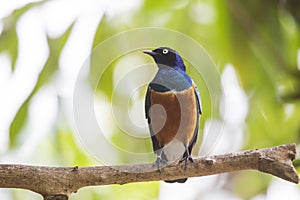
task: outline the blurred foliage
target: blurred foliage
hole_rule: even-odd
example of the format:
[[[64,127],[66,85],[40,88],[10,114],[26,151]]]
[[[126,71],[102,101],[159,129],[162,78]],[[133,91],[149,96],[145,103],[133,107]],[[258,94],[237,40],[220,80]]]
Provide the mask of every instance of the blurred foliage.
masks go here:
[[[18,111],[14,119],[11,124],[10,129],[10,145],[12,148],[17,146],[19,141],[17,140],[20,136],[21,130],[25,124],[27,118],[28,110],[29,103],[31,99],[38,91],[41,87],[45,85],[49,82],[51,82],[51,78],[58,69],[58,63],[60,54],[69,35],[72,29],[72,25],[61,37],[54,39],[48,38],[48,43],[50,51],[50,53],[47,61],[39,75],[38,80],[34,88],[31,93],[22,105]]]
[[[109,17],[105,13],[95,33],[93,48],[113,35],[124,31],[142,27],[162,27],[176,30],[187,35],[195,40],[205,48],[212,57],[221,72],[226,63],[231,63],[235,68],[241,85],[249,99],[249,111],[245,126],[246,135],[243,149],[266,147],[287,143],[300,144],[300,71],[297,65],[297,53],[300,48],[300,2],[290,0],[250,1],[227,0],[221,1],[217,0],[169,1],[165,0],[161,1],[145,0],[139,9],[126,14]],[[54,84],[53,76],[59,69],[59,57],[73,29],[72,24],[64,34],[57,38],[48,38],[49,56],[30,95],[24,100],[10,126],[9,132],[10,136],[9,151],[13,151],[19,148],[22,143],[22,130],[28,119],[28,107],[33,97],[43,85]],[[93,165],[98,164],[87,153],[80,148],[71,131],[71,127],[64,129],[60,129],[61,125],[58,121],[54,136],[45,142],[49,148],[42,151],[51,151],[49,160],[53,160],[61,165]],[[112,186],[85,188],[73,195],[71,199],[157,199],[159,183],[138,183],[121,186]],[[250,199],[256,195],[266,191],[271,180],[270,176],[255,172],[232,173],[232,178],[227,180],[230,184],[234,193],[243,199]],[[13,12],[3,20],[3,30],[0,36],[0,52],[8,52],[12,62],[12,71],[14,71],[16,60],[18,56],[18,39],[16,28],[19,18],[30,9],[45,4],[40,2],[27,5]],[[119,58],[110,64],[98,84],[97,90],[112,100],[114,70]],[[138,149],[148,152],[151,147],[150,141],[133,143],[126,138],[121,130],[117,130],[110,139],[118,146],[128,146],[132,152]],[[188,73],[190,73],[200,89],[206,86],[201,77],[194,76],[193,68],[188,69]],[[204,92],[201,97],[206,110],[210,110],[211,104],[208,96]],[[90,81],[98,81],[94,75],[101,69],[92,67],[90,73]],[[205,112],[201,122],[202,128],[209,115]],[[129,162],[126,157],[119,156],[123,163]],[[294,164],[300,169],[299,159]],[[21,195],[14,195],[17,200]],[[113,50],[122,47],[114,46]]]
[[[253,198],[253,194],[257,194],[262,193],[267,189],[267,186],[272,176],[267,174],[258,173],[255,171],[245,171],[247,172],[239,173],[235,173],[233,177],[233,186],[232,186],[235,193],[243,199],[251,199],[252,196]],[[247,180],[247,185],[251,185],[252,186],[246,189],[245,188],[245,180]]]
[[[21,8],[16,10],[10,15],[4,19],[3,20],[3,30],[1,34],[0,41],[0,52],[8,52],[11,58],[12,64],[12,68],[14,71],[15,64],[18,54],[18,40],[16,30],[16,26],[17,22],[22,15],[31,8],[32,8],[42,3],[39,2],[37,3],[31,3]]]

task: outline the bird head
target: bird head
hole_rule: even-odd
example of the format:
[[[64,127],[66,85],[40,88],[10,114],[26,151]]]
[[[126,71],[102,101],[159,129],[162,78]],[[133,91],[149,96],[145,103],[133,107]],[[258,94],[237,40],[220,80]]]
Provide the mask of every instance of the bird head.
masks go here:
[[[144,50],[143,52],[153,57],[159,68],[168,67],[170,67],[176,69],[180,69],[185,72],[186,70],[185,66],[181,57],[179,54],[179,53],[172,49],[167,47],[159,47],[159,48],[152,50]]]

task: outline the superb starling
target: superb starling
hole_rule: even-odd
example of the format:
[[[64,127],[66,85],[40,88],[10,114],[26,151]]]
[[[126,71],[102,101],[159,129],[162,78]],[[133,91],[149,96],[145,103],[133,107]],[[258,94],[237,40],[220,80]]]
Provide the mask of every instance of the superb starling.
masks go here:
[[[179,160],[180,162],[185,161],[185,168],[186,170],[189,159],[192,163],[193,161],[191,154],[192,149],[196,142],[198,133],[199,119],[202,111],[201,110],[200,96],[197,88],[194,82],[186,73],[186,67],[179,53],[172,49],[167,47],[161,47],[154,50],[146,50],[142,52],[151,55],[158,67],[158,72],[148,86],[145,101],[145,114],[148,121],[149,130],[151,135],[152,143],[154,151],[157,156],[156,163],[159,171],[161,171],[161,164]],[[164,181],[173,183],[175,182],[184,183],[188,178],[172,180]]]

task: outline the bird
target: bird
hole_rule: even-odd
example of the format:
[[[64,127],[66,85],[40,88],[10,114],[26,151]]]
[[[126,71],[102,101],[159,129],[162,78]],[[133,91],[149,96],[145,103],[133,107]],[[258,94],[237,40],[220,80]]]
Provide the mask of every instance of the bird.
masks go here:
[[[186,67],[180,54],[176,51],[168,47],[160,47],[153,50],[144,50],[143,53],[150,55],[154,60],[158,68],[158,70],[152,81],[148,85],[147,91],[145,97],[145,117],[147,121],[152,142],[153,152],[157,155],[156,164],[159,171],[161,172],[161,165],[176,161],[185,162],[185,169],[187,169],[188,161],[194,162],[191,156],[192,150],[197,140],[200,118],[202,112],[200,94],[196,85],[192,79],[186,74]],[[181,178],[183,179],[169,180],[165,180],[165,182],[172,183],[182,183],[186,182],[187,178]]]

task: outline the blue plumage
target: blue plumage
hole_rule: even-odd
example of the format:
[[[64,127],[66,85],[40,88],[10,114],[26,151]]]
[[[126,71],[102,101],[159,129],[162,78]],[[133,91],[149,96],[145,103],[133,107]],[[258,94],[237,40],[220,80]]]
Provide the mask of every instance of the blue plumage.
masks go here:
[[[176,66],[174,67],[177,67],[183,71],[184,72],[186,72],[186,68],[183,61],[181,57],[177,52],[176,55]]]
[[[192,86],[192,80],[180,69],[176,69],[169,67],[164,67],[159,69],[156,75],[152,81],[151,84],[155,84],[160,85],[165,87],[164,90],[165,91],[171,91],[169,90],[178,91],[182,91],[188,89]]]

